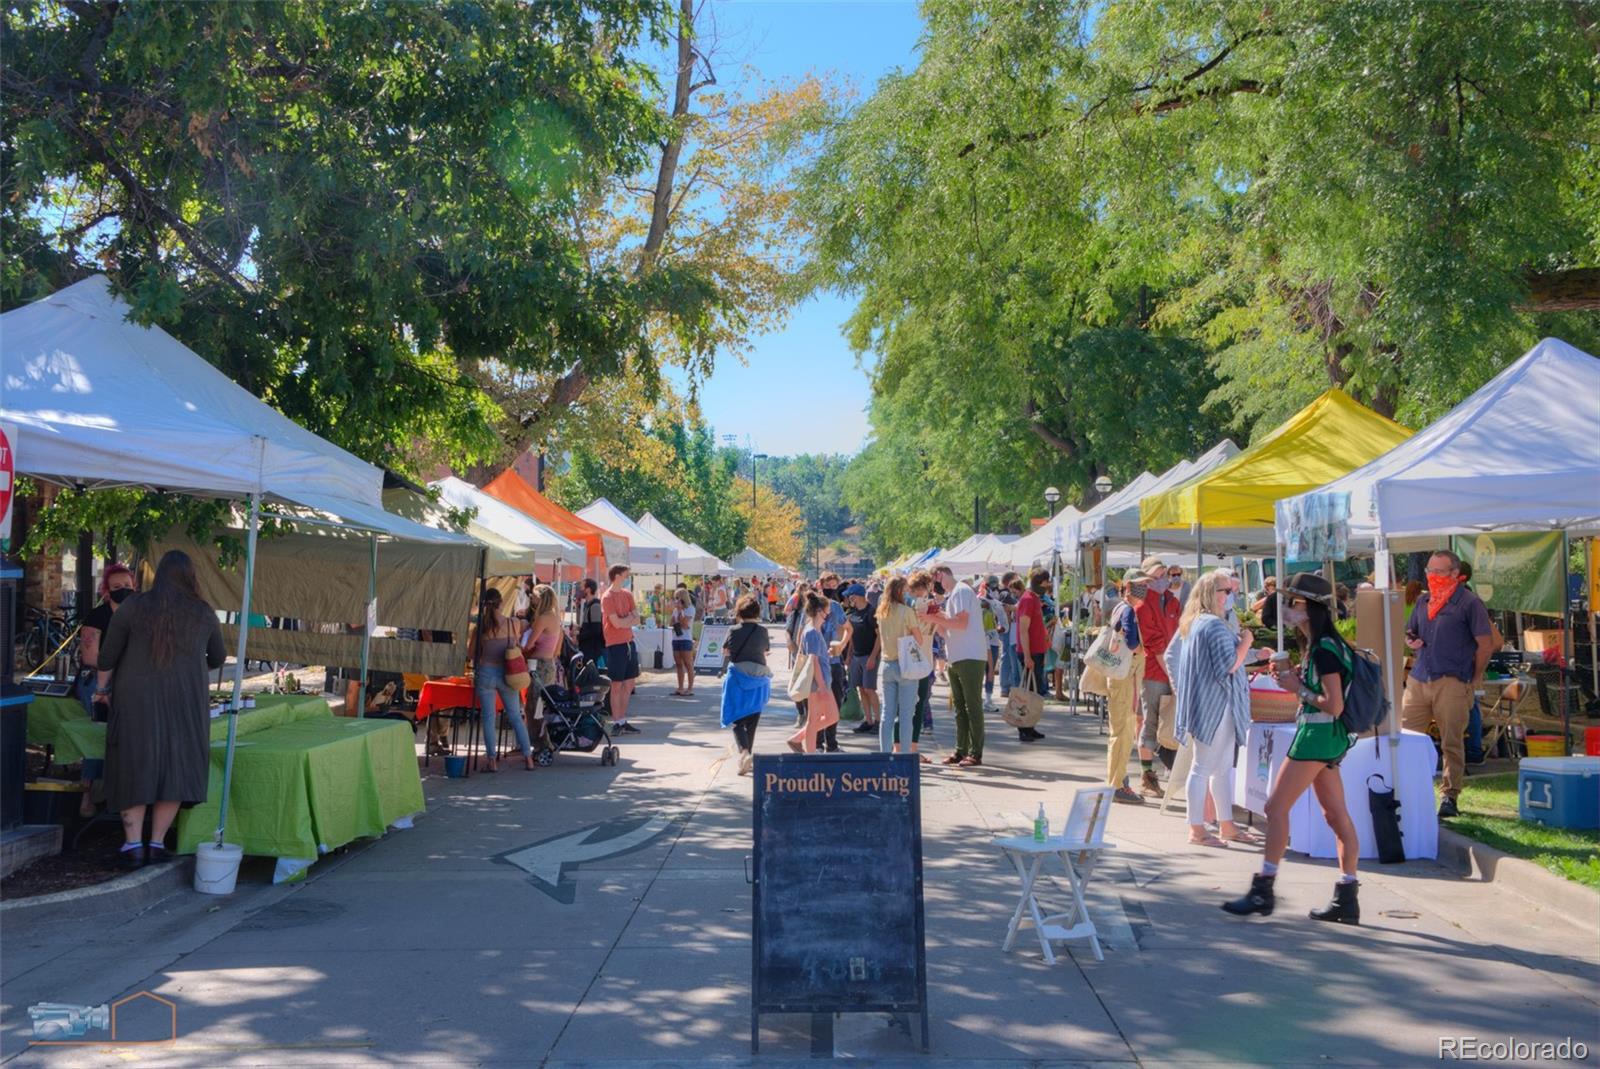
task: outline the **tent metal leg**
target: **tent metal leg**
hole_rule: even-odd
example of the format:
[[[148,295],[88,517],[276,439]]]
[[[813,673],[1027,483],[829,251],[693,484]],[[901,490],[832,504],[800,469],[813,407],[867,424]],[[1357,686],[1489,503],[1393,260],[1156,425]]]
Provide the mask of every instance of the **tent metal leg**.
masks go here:
[[[376,625],[376,605],[377,543],[375,534],[369,534],[369,585],[363,633],[359,684],[358,689],[356,718],[364,718],[369,672],[372,635]]]
[[[1285,588],[1286,578],[1285,573],[1285,548],[1282,542],[1278,540],[1275,551],[1275,575],[1277,588],[1280,592],[1280,603],[1275,612],[1277,631],[1277,651],[1282,652],[1285,648],[1285,633],[1282,609],[1282,592]]]
[[[238,711],[241,699],[248,643],[248,636],[260,514],[260,492],[250,495],[247,534],[246,563],[239,621],[232,697],[227,714],[229,718],[223,781],[219,809],[219,819],[214,841],[219,847],[224,840],[237,735]]]

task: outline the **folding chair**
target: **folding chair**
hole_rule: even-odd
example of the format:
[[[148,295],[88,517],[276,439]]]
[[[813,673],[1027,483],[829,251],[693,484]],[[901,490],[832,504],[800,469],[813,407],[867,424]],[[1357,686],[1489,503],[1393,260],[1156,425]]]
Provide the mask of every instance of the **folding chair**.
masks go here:
[[[1527,731],[1518,709],[1530,683],[1529,677],[1519,677],[1503,686],[1493,707],[1483,712],[1483,752],[1486,756],[1500,753],[1502,745],[1507,756],[1514,758],[1520,757],[1518,750]]]
[[[1080,789],[1075,796],[1063,834],[1036,842],[1031,835],[995,839],[995,844],[1016,869],[1022,883],[1019,901],[1008,927],[1002,950],[1011,951],[1024,920],[1031,921],[1047,964],[1056,964],[1051,942],[1087,939],[1097,962],[1104,959],[1095,926],[1088,915],[1084,896],[1101,852],[1116,846],[1102,838],[1112,806],[1113,788],[1107,787]],[[1035,889],[1044,863],[1051,856],[1059,858],[1066,874],[1071,902],[1065,913],[1045,915],[1039,905]]]

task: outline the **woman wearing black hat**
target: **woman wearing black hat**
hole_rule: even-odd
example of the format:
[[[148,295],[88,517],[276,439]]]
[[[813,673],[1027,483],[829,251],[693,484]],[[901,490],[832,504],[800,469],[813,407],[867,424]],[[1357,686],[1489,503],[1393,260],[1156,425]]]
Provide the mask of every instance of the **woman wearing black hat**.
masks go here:
[[[1301,700],[1295,735],[1266,804],[1268,823],[1263,865],[1246,895],[1221,905],[1224,910],[1237,915],[1270,914],[1275,907],[1274,878],[1288,844],[1290,810],[1309,786],[1314,791],[1327,822],[1337,837],[1340,874],[1329,906],[1309,911],[1312,919],[1359,924],[1357,865],[1360,842],[1346,807],[1343,785],[1338,766],[1353,742],[1340,719],[1352,668],[1352,651],[1335,630],[1332,587],[1324,577],[1303,573],[1291,577],[1281,594],[1283,622],[1299,631],[1303,667],[1298,675],[1285,663],[1278,673],[1278,683]]]

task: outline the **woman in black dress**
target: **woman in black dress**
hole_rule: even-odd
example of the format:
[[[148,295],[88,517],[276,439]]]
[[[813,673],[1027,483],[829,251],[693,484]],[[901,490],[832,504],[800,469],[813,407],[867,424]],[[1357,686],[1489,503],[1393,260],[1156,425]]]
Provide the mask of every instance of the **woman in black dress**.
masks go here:
[[[106,794],[108,810],[120,812],[125,836],[121,862],[128,868],[168,858],[163,841],[180,807],[201,803],[207,799],[210,762],[208,670],[220,668],[227,657],[216,613],[200,596],[192,560],[175,549],[162,556],[150,591],[128,598],[115,613],[101,643],[97,667],[112,674],[112,699],[106,745]],[[147,807],[153,809],[150,838],[141,844]]]

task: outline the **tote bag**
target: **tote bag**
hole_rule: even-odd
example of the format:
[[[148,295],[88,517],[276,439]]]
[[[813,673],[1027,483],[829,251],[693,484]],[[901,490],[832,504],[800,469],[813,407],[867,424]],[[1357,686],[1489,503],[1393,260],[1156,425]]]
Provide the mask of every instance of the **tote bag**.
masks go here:
[[[802,654],[797,659],[792,669],[788,689],[788,694],[791,700],[796,702],[807,701],[812,693],[815,673],[814,656]]]
[[[902,635],[898,641],[898,663],[900,675],[903,680],[919,680],[930,675],[933,669],[931,657],[914,635]]]
[[[1134,659],[1134,652],[1124,644],[1115,622],[1102,629],[1085,654],[1086,667],[1092,666],[1109,680],[1125,678],[1131,670]]]
[[[1044,696],[1023,685],[1012,687],[1002,714],[1003,720],[1009,725],[1020,728],[1031,728],[1037,725],[1041,718],[1044,710]]]

